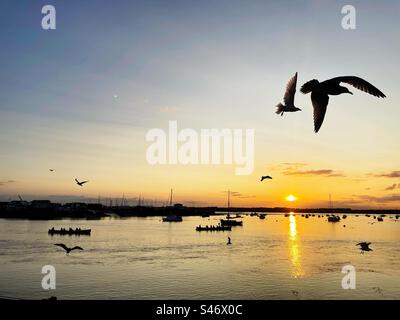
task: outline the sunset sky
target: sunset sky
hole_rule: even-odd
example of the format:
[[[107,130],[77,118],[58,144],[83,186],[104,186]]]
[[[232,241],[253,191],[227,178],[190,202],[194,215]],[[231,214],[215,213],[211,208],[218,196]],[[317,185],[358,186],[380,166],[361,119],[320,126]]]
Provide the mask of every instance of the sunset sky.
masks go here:
[[[357,13],[357,30],[343,30],[341,9],[348,1],[239,1],[231,0],[209,1],[14,1],[8,0],[1,3],[3,15],[0,24],[1,51],[0,97],[0,200],[16,200],[18,193],[27,200],[49,198],[55,201],[67,201],[85,198],[114,198],[124,195],[134,203],[140,194],[148,201],[166,202],[173,187],[174,201],[190,205],[226,205],[226,190],[232,190],[231,206],[286,206],[309,207],[327,206],[331,193],[334,206],[388,208],[400,208],[400,141],[399,137],[400,93],[398,84],[400,41],[399,23],[400,1],[352,1]],[[212,128],[255,129],[255,168],[252,175],[235,176],[235,165],[149,165],[146,160],[146,149],[151,144],[144,139],[151,128],[167,129],[170,120],[176,120],[179,128],[207,129]],[[331,97],[325,121],[319,133],[314,134],[311,97],[297,92],[295,103],[303,111],[282,116],[275,115],[275,107],[282,99],[286,83],[298,71],[298,87],[312,78],[323,80],[342,75],[355,75],[366,79],[386,94],[387,99],[379,99],[349,86],[354,94]],[[53,4],[57,11],[57,30],[47,31],[41,29],[41,7],[45,4]],[[74,178],[90,181],[82,188],[75,184]],[[284,200],[290,193],[299,199],[292,203]],[[260,175],[271,175],[273,179],[260,183]]]

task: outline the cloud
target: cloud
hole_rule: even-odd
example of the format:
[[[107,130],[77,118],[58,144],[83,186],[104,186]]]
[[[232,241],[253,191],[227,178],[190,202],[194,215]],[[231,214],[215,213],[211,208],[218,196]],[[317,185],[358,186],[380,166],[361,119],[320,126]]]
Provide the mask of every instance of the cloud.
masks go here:
[[[11,184],[17,182],[14,180],[9,180],[5,181],[0,181],[0,186],[5,186],[3,185]]]
[[[252,198],[256,198],[256,195],[242,195],[240,196],[239,197],[239,198],[244,199]]]
[[[289,170],[284,172],[285,175],[292,175],[311,176],[316,176],[335,177],[341,177],[345,176],[341,173],[330,169],[321,169],[317,170]]]
[[[400,176],[400,171],[392,171],[392,172],[381,174],[372,174],[373,176],[378,177],[396,178],[399,178]]]
[[[231,197],[235,197],[243,199],[252,198],[256,198],[256,196],[255,195],[251,195],[243,194],[239,192],[235,191],[230,191],[230,195]],[[229,192],[227,191],[221,191],[226,194]]]
[[[384,189],[388,191],[393,190],[397,188],[400,188],[400,184],[394,184],[390,186],[389,185],[386,189]]]
[[[393,194],[393,195],[378,197],[366,195],[360,195],[356,196],[359,200],[366,201],[374,202],[379,203],[383,203],[400,202],[400,194]]]
[[[174,106],[166,106],[161,108],[160,107],[160,112],[165,113],[173,113],[179,110],[178,109],[178,108]]]
[[[285,166],[296,167],[300,167],[308,165],[308,163],[302,162],[286,162],[281,164]]]

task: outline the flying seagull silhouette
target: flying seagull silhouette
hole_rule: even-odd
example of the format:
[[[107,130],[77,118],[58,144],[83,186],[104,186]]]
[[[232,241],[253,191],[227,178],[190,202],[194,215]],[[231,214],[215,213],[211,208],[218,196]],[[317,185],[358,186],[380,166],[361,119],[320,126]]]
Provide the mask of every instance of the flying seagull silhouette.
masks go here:
[[[267,175],[268,176],[262,176],[260,181],[262,182],[263,180],[268,179],[272,179],[272,177]]]
[[[79,182],[76,178],[75,180],[77,184],[78,185],[82,187],[83,185],[84,184],[90,181],[85,181]]]
[[[318,132],[323,123],[329,100],[329,95],[339,95],[345,93],[354,94],[345,87],[340,85],[341,82],[347,83],[360,90],[375,96],[385,98],[385,94],[364,79],[354,76],[341,76],[320,82],[315,79],[309,81],[302,86],[300,90],[303,94],[311,93],[311,98],[314,110],[314,129],[316,133]]]
[[[54,172],[54,169],[49,169],[50,172]]]
[[[53,245],[58,246],[64,249],[65,250],[67,255],[73,250],[83,250],[83,248],[82,248],[78,246],[77,246],[70,248],[65,245],[65,244],[58,243]]]
[[[289,80],[286,87],[286,91],[283,98],[284,104],[280,103],[276,106],[277,110],[276,109],[276,114],[281,114],[279,115],[283,116],[284,112],[292,112],[301,111],[301,109],[294,106],[294,99],[296,90],[297,78],[297,71],[294,76]]]
[[[355,246],[360,246],[361,252],[362,253],[364,253],[364,251],[373,251],[370,247],[369,249],[369,245],[372,243],[370,242],[361,242],[359,243]]]

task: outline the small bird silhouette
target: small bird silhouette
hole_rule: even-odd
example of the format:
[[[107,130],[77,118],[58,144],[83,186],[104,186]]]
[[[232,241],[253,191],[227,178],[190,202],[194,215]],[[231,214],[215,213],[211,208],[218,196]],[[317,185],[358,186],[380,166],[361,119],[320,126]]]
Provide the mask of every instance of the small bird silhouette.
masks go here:
[[[301,109],[294,106],[294,99],[296,90],[297,78],[297,71],[294,76],[288,81],[283,99],[284,100],[284,104],[280,103],[276,106],[277,110],[276,109],[276,114],[281,114],[279,115],[283,116],[284,112],[292,112],[301,111]]]
[[[339,84],[342,82],[347,83],[360,90],[375,96],[385,98],[386,96],[378,89],[364,79],[354,76],[340,76],[321,82],[315,79],[309,81],[302,86],[300,90],[303,94],[311,93],[311,98],[314,110],[314,129],[316,133],[318,132],[323,123],[329,100],[329,95],[339,95],[345,93],[354,94],[347,89]]]
[[[82,187],[83,185],[84,184],[90,181],[85,181],[79,182],[76,178],[75,180],[77,184],[78,185]]]
[[[64,249],[65,250],[67,255],[73,250],[82,250],[84,249],[78,246],[73,247],[71,248],[66,246],[65,244],[58,243],[53,245],[58,246]]]
[[[356,245],[356,246],[360,246],[361,252],[362,253],[364,253],[364,251],[373,251],[370,247],[369,249],[369,245],[372,243],[370,242],[361,242],[357,244]]]
[[[232,244],[231,239],[229,236],[228,239],[227,245],[231,245]]]
[[[272,177],[267,175],[268,176],[262,176],[260,180],[261,182],[266,179],[272,179]]]
[[[49,169],[50,172],[54,172],[54,169]]]

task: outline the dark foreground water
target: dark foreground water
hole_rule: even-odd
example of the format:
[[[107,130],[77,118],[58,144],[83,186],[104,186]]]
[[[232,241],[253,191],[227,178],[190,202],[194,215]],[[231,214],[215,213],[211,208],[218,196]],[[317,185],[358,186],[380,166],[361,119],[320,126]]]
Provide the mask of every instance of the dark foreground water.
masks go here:
[[[199,224],[216,224],[221,217],[186,217],[182,223],[162,223],[159,217],[120,219],[109,219],[96,221],[76,220],[48,221],[0,220],[0,297],[39,299],[57,295],[58,299],[400,299],[400,221],[388,216],[382,223],[364,216],[350,216],[338,223],[327,223],[326,218],[276,215],[270,215],[264,220],[246,215],[243,227],[234,227],[231,232],[197,232],[193,229]],[[47,229],[54,227],[92,228],[92,236],[48,236]],[[56,290],[44,290],[41,285],[42,277],[41,270],[44,265],[53,265],[56,270]],[[346,265],[353,265],[356,271],[356,290],[346,290],[342,288],[342,268]],[[80,245],[85,251],[74,251],[68,257],[61,249],[52,244],[60,242],[71,246]],[[366,240],[370,241],[373,251],[361,255],[355,243]],[[228,235],[232,238],[232,246],[226,245]]]

